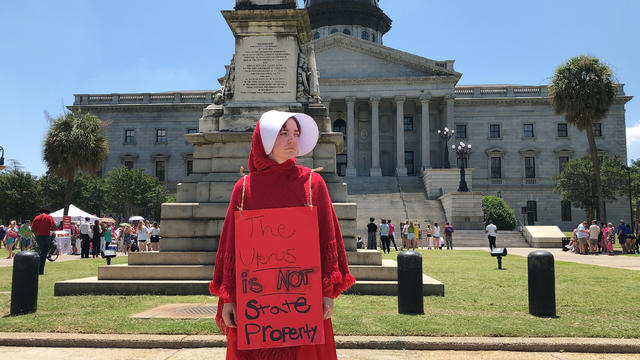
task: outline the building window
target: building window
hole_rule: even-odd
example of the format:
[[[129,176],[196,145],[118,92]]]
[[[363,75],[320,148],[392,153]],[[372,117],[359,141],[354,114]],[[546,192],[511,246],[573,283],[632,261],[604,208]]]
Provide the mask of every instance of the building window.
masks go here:
[[[135,143],[135,130],[133,129],[128,129],[126,130],[125,131],[125,138],[124,142],[127,144],[131,144]]]
[[[369,39],[369,33],[366,31],[362,31],[361,35],[361,39],[364,40],[368,41]]]
[[[155,171],[156,177],[160,182],[164,182],[165,180],[165,161],[163,160],[156,160],[155,163]]]
[[[536,177],[535,174],[535,157],[525,157],[525,178],[527,178],[532,179]]]
[[[193,172],[193,161],[192,159],[188,159],[187,161],[186,159],[186,175],[188,176],[192,174]]]
[[[412,131],[414,130],[413,123],[413,117],[411,116],[405,116],[404,119],[404,131]]]
[[[198,131],[198,129],[196,128],[190,128],[188,129],[187,130],[187,134],[197,133]]]
[[[557,137],[568,137],[568,128],[566,123],[559,123],[561,124],[557,124]]]
[[[490,124],[490,132],[489,137],[492,138],[499,138],[501,137],[500,132],[500,125],[498,124]]]
[[[156,129],[156,143],[167,143],[167,138],[166,129]]]
[[[490,160],[491,162],[490,175],[492,179],[499,179],[502,177],[501,174],[501,157],[491,157]]]
[[[412,151],[405,151],[405,157],[404,155],[405,161],[405,166],[407,170],[407,174],[409,175],[413,175],[414,173],[414,152]]]
[[[559,156],[559,172],[562,172],[565,165],[569,160],[569,156]]]
[[[592,123],[592,125],[593,133],[594,137],[600,137],[602,136],[602,132],[601,123]]]
[[[527,221],[528,225],[535,225],[535,221],[538,221],[537,216],[537,202],[535,201],[527,201],[526,205]]]
[[[462,139],[466,139],[467,137],[467,129],[466,125],[456,125],[456,138]]]
[[[320,38],[320,34],[319,32],[315,32],[313,36],[313,39],[316,40]]]
[[[334,28],[330,31],[330,34],[333,34],[338,32],[338,29]]]
[[[134,161],[130,160],[125,160],[124,163],[124,167],[125,167],[129,169],[133,169],[134,167]]]
[[[372,42],[376,42],[376,34],[374,33],[372,33],[371,38]]]
[[[564,221],[572,221],[571,214],[571,202],[569,201],[563,201],[565,200],[561,201],[561,220]]]
[[[533,124],[524,124],[523,127],[523,136],[529,138],[533,138],[534,136],[534,129]]]
[[[457,160],[457,167],[460,168],[467,168],[467,158],[465,157],[458,157]]]
[[[351,31],[348,29],[344,29],[343,32],[345,35],[351,35]]]

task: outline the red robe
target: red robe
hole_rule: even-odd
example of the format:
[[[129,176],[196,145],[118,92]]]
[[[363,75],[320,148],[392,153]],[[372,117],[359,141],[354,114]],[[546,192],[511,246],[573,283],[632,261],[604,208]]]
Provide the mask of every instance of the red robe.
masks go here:
[[[253,134],[249,165],[250,173],[246,179],[243,209],[248,210],[302,206],[309,203],[309,179],[311,174],[312,206],[317,206],[322,275],[322,293],[324,297],[335,298],[354,283],[355,279],[349,272],[343,241],[337,218],[325,183],[321,176],[302,166],[297,166],[295,158],[279,164],[267,157],[260,136],[258,123]],[[211,294],[219,296],[218,309],[216,321],[222,333],[227,335],[227,359],[337,359],[331,319],[324,320],[325,344],[257,350],[237,350],[237,332],[235,328],[226,328],[221,316],[224,302],[236,302],[235,275],[235,233],[234,214],[242,202],[243,178],[235,184],[225,219],[218,249],[213,278],[209,286]]]

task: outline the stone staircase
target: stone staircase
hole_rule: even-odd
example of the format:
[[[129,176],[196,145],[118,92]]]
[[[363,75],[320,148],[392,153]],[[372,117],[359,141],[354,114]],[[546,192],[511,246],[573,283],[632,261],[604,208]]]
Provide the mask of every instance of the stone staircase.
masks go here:
[[[381,219],[391,219],[393,224],[397,226],[406,219],[420,223],[422,227],[428,223],[435,223],[444,224],[445,216],[441,203],[437,200],[429,200],[425,197],[423,181],[418,177],[350,177],[345,179],[347,186],[347,198],[350,203],[356,203],[358,207],[356,223],[356,231],[366,240],[366,226],[369,222],[370,217],[374,217],[379,224]]]
[[[456,230],[453,235],[453,243],[454,247],[489,247],[487,236],[484,230]],[[516,231],[498,231],[496,243],[497,247],[516,248],[529,248],[530,246],[520,232]]]

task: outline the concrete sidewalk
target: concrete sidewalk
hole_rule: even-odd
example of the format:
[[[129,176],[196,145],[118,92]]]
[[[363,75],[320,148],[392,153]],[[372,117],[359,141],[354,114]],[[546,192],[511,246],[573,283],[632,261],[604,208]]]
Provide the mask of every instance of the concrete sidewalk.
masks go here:
[[[507,337],[466,337],[376,336],[336,336],[336,348],[341,349],[402,350],[431,351],[507,351],[532,352],[612,353],[640,354],[640,339],[592,338],[529,338]],[[0,333],[0,346],[24,347],[79,348],[180,349],[211,348],[222,348],[226,346],[226,337],[219,335],[182,335],[98,334],[53,333]]]
[[[590,265],[609,267],[630,270],[640,271],[640,256],[633,256],[621,255],[609,256],[604,254],[596,255],[581,255],[568,251],[564,251],[560,248],[508,248],[508,255],[517,255],[525,257],[531,252],[540,250],[547,251],[553,254],[555,261],[564,261]],[[455,250],[480,250],[489,252],[489,247],[475,248],[466,248],[460,247]],[[509,258],[507,257],[504,261]]]
[[[107,349],[22,347],[0,347],[0,354],[6,359],[88,360],[86,359],[99,360],[201,360],[224,359],[227,351],[223,348],[171,349],[134,349],[112,348]],[[501,360],[633,360],[639,359],[637,354],[602,354],[555,352],[522,352],[500,351],[436,351],[402,350],[337,349],[337,359],[354,360],[389,360],[393,359],[414,360],[456,360],[460,359]]]

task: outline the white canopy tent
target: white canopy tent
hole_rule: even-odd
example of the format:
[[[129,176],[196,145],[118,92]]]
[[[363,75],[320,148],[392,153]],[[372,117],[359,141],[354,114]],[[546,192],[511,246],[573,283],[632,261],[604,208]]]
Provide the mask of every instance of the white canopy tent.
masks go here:
[[[91,222],[92,222],[100,218],[90,214],[82,210],[71,204],[69,208],[69,212],[68,215],[71,216],[71,221],[81,221],[88,217],[89,217]],[[62,221],[64,209],[60,209],[50,214],[56,222]]]

